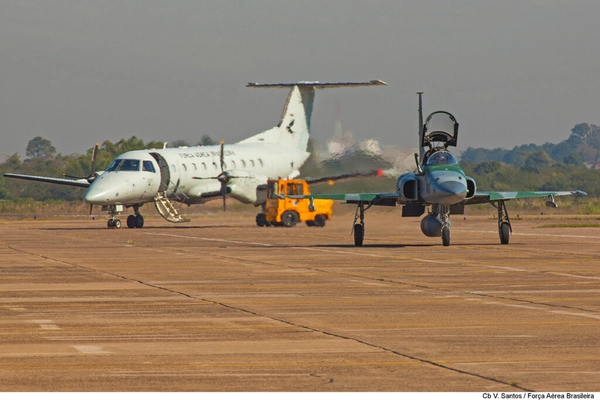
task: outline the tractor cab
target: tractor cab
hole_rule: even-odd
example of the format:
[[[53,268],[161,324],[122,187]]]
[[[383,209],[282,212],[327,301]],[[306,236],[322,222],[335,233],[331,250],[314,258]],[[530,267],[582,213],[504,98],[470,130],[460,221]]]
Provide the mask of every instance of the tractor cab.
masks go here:
[[[291,227],[295,225],[299,222],[304,222],[309,226],[316,226],[320,227],[324,226],[326,221],[331,219],[333,200],[316,199],[312,200],[302,197],[310,194],[310,187],[306,180],[300,179],[281,179],[277,180],[268,180],[267,185],[267,197],[265,207],[265,212],[257,215],[256,220],[258,226],[280,226]]]

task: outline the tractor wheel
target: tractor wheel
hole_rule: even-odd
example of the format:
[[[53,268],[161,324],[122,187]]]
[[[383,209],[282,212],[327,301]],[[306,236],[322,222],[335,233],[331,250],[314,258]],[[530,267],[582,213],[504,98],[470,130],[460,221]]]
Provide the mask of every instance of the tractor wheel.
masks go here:
[[[281,220],[282,218],[282,222],[285,227],[292,227],[296,225],[299,220],[299,217],[297,213],[293,211],[287,210],[282,214]]]
[[[326,223],[327,219],[325,215],[321,214],[320,214],[316,216],[314,222],[314,226],[320,227],[324,227]]]

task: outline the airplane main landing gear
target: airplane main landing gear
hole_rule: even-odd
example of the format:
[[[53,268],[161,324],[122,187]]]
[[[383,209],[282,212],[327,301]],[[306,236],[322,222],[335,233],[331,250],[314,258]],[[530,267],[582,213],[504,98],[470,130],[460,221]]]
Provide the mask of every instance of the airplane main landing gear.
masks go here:
[[[353,228],[354,236],[354,240],[355,246],[362,246],[364,237],[364,225],[360,223],[356,223]]]
[[[500,244],[508,244],[509,242],[510,235],[512,232],[512,228],[504,200],[499,200],[496,204],[492,203],[493,206],[497,208],[498,212],[498,228],[500,240]]]
[[[355,246],[362,246],[364,238],[364,215],[365,209],[363,201],[359,201],[357,207],[354,218],[353,229],[354,238],[354,242]],[[367,209],[371,206],[369,205]]]
[[[134,214],[133,215],[129,215],[127,219],[127,227],[130,228],[142,228],[144,224],[144,220],[143,216],[139,213],[139,209],[140,205],[135,205],[133,206],[134,210]]]

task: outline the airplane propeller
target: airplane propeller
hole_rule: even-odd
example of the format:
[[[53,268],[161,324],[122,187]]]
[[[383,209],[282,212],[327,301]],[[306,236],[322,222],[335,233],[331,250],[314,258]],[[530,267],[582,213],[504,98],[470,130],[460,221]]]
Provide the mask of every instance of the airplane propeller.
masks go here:
[[[93,149],[92,155],[91,166],[91,173],[84,177],[76,176],[65,174],[62,175],[65,177],[75,179],[86,179],[90,184],[96,179],[98,175],[96,172],[96,161],[98,149],[98,143],[96,143]]]
[[[229,182],[234,178],[245,178],[243,177],[233,176],[225,170],[224,153],[224,141],[221,141],[219,158],[220,160],[220,166],[221,172],[215,177],[206,178],[198,177],[193,177],[193,179],[217,179],[221,184],[220,190],[223,201],[223,211],[226,212],[226,203],[227,187]]]

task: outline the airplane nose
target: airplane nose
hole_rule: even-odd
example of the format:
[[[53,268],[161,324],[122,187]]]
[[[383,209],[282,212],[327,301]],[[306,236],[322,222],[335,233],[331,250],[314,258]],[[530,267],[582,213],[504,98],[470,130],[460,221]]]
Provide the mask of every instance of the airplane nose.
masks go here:
[[[443,182],[438,185],[438,191],[444,193],[446,196],[448,203],[452,204],[457,203],[461,201],[466,197],[467,193],[467,187],[464,181],[448,180],[450,181]]]
[[[444,182],[439,185],[441,189],[449,194],[453,194],[458,195],[465,193],[466,195],[467,188],[465,184],[463,182],[459,181],[446,181],[448,182]]]
[[[92,204],[101,205],[111,201],[111,195],[105,189],[103,185],[96,184],[95,180],[89,187],[84,195],[84,199],[87,203]]]

